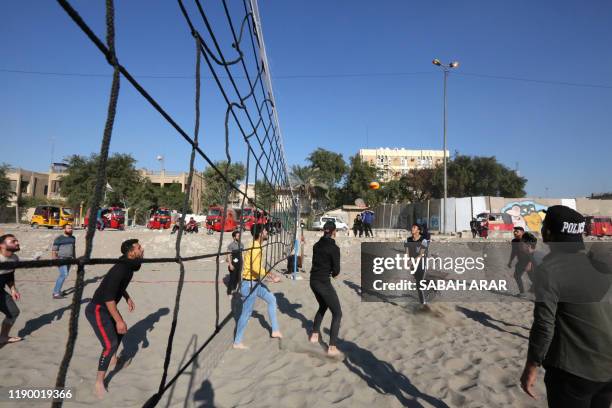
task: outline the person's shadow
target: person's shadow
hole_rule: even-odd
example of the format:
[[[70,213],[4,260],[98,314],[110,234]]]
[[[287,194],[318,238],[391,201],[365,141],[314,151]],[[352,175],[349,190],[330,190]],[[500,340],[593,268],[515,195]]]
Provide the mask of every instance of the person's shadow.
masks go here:
[[[55,320],[61,320],[65,312],[70,310],[72,306],[71,304],[51,312],[41,315],[33,319],[28,320],[25,325],[18,333],[18,337],[24,338],[30,335],[44,326],[50,324]],[[91,301],[90,297],[81,300],[80,304],[82,305]]]
[[[369,387],[381,394],[392,395],[405,407],[423,407],[423,405],[415,399],[422,399],[432,406],[440,408],[449,408],[445,402],[428,394],[422,392],[402,373],[397,371],[392,364],[377,358],[373,353],[366,349],[362,348],[355,343],[347,340],[338,339],[337,344],[338,349],[342,351],[346,357],[343,362],[348,369],[361,378],[367,383]],[[325,329],[326,334],[330,331]]]
[[[88,285],[89,284],[95,283],[102,279],[105,275],[104,274],[99,276],[98,276],[85,280],[83,285],[84,287]],[[75,286],[62,291],[62,294],[65,296],[72,294],[75,290],[77,286]]]
[[[108,375],[105,380],[107,386],[115,375],[129,362],[135,357],[140,348],[144,349],[149,347],[149,341],[147,337],[147,333],[153,331],[155,324],[160,321],[161,317],[170,313],[170,308],[161,308],[157,311],[150,314],[146,317],[130,327],[129,327],[128,331],[123,337],[121,342],[123,347],[119,356],[119,362]]]
[[[214,399],[214,391],[211,384],[209,380],[205,380],[201,385],[201,387],[194,393],[193,398],[195,405],[199,408],[215,408]]]
[[[459,306],[456,306],[456,310],[462,313],[467,317],[481,324],[486,327],[499,331],[503,333],[507,333],[527,340],[529,338],[519,333],[518,333],[504,329],[497,325],[492,323],[500,323],[506,326],[511,327],[515,327],[520,328],[525,330],[529,330],[528,328],[496,319],[484,312],[474,310]]]

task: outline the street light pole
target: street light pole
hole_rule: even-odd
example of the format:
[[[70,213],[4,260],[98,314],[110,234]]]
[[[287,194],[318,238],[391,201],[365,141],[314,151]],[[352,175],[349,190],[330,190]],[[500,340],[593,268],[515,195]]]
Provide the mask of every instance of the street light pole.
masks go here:
[[[442,68],[444,77],[443,104],[443,190],[444,188],[442,206],[442,221],[441,229],[442,233],[447,233],[447,227],[446,206],[448,195],[447,172],[447,95],[447,81],[449,70],[453,68],[457,68],[460,62],[454,61],[446,65],[442,64],[439,59],[434,59],[432,63]]]

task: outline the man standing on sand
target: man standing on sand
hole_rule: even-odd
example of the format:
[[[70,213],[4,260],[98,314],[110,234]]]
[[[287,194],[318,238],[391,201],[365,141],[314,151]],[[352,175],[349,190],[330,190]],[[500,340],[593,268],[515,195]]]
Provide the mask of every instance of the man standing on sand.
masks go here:
[[[54,241],[52,247],[52,259],[75,259],[75,244],[76,240],[73,234],[73,228],[72,224],[66,224],[64,227],[64,231],[62,235],[57,237]],[[70,265],[62,265],[58,267],[59,273],[52,295],[53,299],[63,299],[62,288],[65,280],[69,273]]]
[[[0,329],[0,346],[11,343],[15,343],[23,340],[19,337],[10,337],[9,333],[17,318],[20,312],[14,301],[20,300],[20,295],[15,284],[14,269],[0,269],[0,310],[5,316]],[[16,254],[20,249],[20,244],[16,237],[11,234],[0,235],[0,262],[18,262],[19,258]],[[10,289],[8,294],[4,289],[5,285]]]
[[[263,261],[261,243],[267,241],[268,233],[262,224],[254,224],[251,229],[251,233],[253,237],[253,241],[250,248],[245,251],[244,256],[242,280],[240,290],[243,300],[242,311],[237,324],[236,333],[233,345],[233,349],[247,349],[248,347],[243,344],[242,340],[248,321],[252,314],[257,296],[267,303],[268,314],[272,330],[271,335],[272,338],[282,338],[277,321],[277,305],[275,296],[269,290],[263,282],[263,278],[268,274],[262,265]],[[275,284],[281,279],[270,273],[271,279]]]
[[[375,213],[370,210],[365,210],[362,214],[362,218],[363,228],[365,235],[366,239],[368,237],[373,237],[373,234],[371,226],[374,221],[374,214]]]
[[[226,259],[228,266],[229,278],[227,288],[227,295],[229,296],[237,287],[240,282],[240,274],[242,271],[243,258],[242,254],[244,247],[241,242],[241,233],[239,229],[232,232],[232,242],[228,245],[227,250],[229,252]]]
[[[121,246],[122,255],[119,259],[123,262],[114,265],[105,276],[95,292],[91,301],[85,309],[85,314],[95,333],[103,347],[98,364],[98,369],[94,392],[99,398],[103,398],[107,390],[104,384],[104,379],[110,363],[117,364],[117,350],[123,336],[127,331],[127,326],[117,307],[122,297],[126,300],[129,313],[135,309],[135,304],[127,292],[127,288],[133,276],[134,272],[140,269],[141,264],[140,260],[144,257],[144,250],[137,239],[130,239],[123,242]]]
[[[545,256],[535,272],[535,294],[534,319],[530,334],[527,360],[520,380],[522,389],[535,400],[534,388],[539,366],[544,366],[546,373],[544,378],[549,408],[609,408],[612,403],[612,302],[604,298],[610,294],[611,281],[609,276],[597,270],[584,252],[583,235],[586,218],[567,206],[556,205],[548,208],[542,227],[542,239],[550,248],[550,253]]]
[[[429,244],[423,235],[422,227],[419,224],[415,223],[411,226],[411,236],[408,237],[404,245],[406,249],[406,253],[413,259],[412,265],[416,265],[415,269],[412,273],[415,277],[419,302],[421,305],[425,306],[427,302],[424,291],[420,287],[420,282],[425,279],[426,269],[426,260]]]
[[[310,286],[319,305],[319,308],[314,318],[313,329],[309,339],[313,343],[318,343],[320,336],[320,328],[324,315],[329,307],[332,313],[332,320],[330,328],[330,340],[328,350],[328,356],[336,356],[340,354],[336,346],[342,315],[339,299],[335,290],[331,282],[330,277],[336,278],[340,272],[340,251],[334,240],[336,236],[336,224],[332,221],[327,221],[324,225],[323,229],[324,233],[318,242],[313,246],[313,253]]]

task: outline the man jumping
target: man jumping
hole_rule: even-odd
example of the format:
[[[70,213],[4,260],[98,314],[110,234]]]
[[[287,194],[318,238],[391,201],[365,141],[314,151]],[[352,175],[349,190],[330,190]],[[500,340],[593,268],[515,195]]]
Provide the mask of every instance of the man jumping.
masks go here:
[[[110,363],[117,364],[117,350],[123,336],[127,331],[127,326],[117,307],[122,297],[126,300],[129,313],[135,309],[135,304],[126,290],[133,276],[134,272],[140,269],[140,261],[144,256],[144,250],[137,239],[130,239],[122,242],[121,249],[122,256],[118,259],[125,261],[114,265],[105,276],[95,292],[91,301],[85,309],[85,314],[101,344],[103,348],[98,365],[98,369],[94,392],[99,398],[103,398],[107,390],[104,384],[104,379]]]

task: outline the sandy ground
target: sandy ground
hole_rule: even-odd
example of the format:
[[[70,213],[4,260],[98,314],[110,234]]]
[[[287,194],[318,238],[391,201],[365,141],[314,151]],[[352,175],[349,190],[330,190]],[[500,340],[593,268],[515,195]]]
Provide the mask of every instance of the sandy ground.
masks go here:
[[[545,403],[532,401],[521,392],[518,381],[526,353],[532,306],[529,302],[481,303],[441,303],[434,305],[435,313],[420,313],[410,304],[360,302],[360,242],[342,235],[337,240],[342,250],[342,274],[334,283],[342,304],[343,316],[339,346],[345,355],[344,359],[329,359],[324,354],[325,346],[308,344],[307,335],[317,307],[307,280],[297,281],[286,280],[269,286],[278,299],[280,327],[285,337],[281,341],[270,339],[265,306],[259,299],[245,336],[248,351],[230,349],[234,321],[230,322],[216,339],[185,372],[163,398],[158,406],[271,407],[401,407],[544,407]],[[100,402],[90,395],[101,347],[84,315],[84,300],[79,325],[79,334],[67,381],[75,392],[75,398],[65,406],[140,406],[156,391],[160,381],[177,286],[178,264],[145,264],[135,276],[129,290],[136,303],[136,310],[129,314],[124,303],[119,306],[130,328],[120,353],[132,359],[129,366],[111,373],[108,398]],[[26,339],[22,342],[0,349],[2,386],[14,388],[48,387],[53,385],[66,343],[70,299],[52,300],[51,293],[57,273],[55,268],[18,270],[17,283],[23,297],[19,304],[21,313],[13,331]],[[215,330],[215,258],[191,263],[186,267],[186,279],[169,373],[170,377]],[[140,238],[147,256],[174,256],[174,238],[167,232],[134,230],[130,231],[105,231],[96,236],[94,256],[117,256],[120,242],[129,237]],[[21,257],[28,258],[39,252],[48,258],[51,241],[60,231],[34,230],[21,226],[1,225],[0,230],[16,233],[22,244]],[[184,236],[183,255],[216,251],[219,237],[201,234]],[[89,299],[108,266],[96,266],[87,269],[84,299]],[[219,315],[223,318],[231,309],[231,300],[220,286]],[[305,270],[309,270],[311,249],[316,237],[315,233],[307,233]],[[76,231],[78,250],[83,251],[84,231]],[[328,340],[330,316],[325,316],[323,342]],[[542,371],[537,389],[540,396],[545,396]],[[70,289],[74,283],[73,269],[63,289]],[[0,406],[23,406],[4,400]],[[221,360],[209,376],[215,360]],[[227,268],[221,263],[222,276]]]

